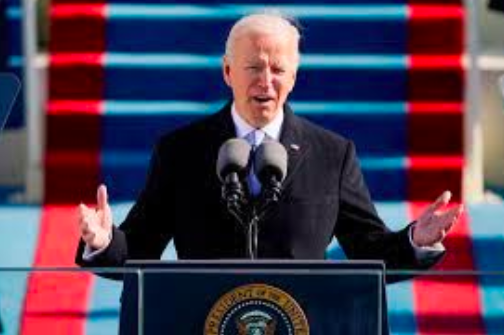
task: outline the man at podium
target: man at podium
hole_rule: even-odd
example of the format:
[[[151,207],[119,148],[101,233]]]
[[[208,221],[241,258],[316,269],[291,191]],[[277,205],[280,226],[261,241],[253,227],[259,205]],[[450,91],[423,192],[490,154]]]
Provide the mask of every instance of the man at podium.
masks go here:
[[[462,212],[460,205],[447,208],[451,195],[449,191],[444,192],[413,222],[396,232],[390,231],[377,214],[363,177],[352,141],[322,128],[294,114],[286,99],[294,88],[300,58],[299,47],[300,34],[294,22],[276,13],[246,15],[234,24],[228,36],[222,67],[223,76],[232,93],[232,99],[216,113],[162,137],[153,150],[148,177],[144,188],[124,222],[116,227],[109,207],[106,186],[98,186],[96,208],[80,204],[78,224],[82,238],[76,257],[77,263],[83,266],[122,266],[129,259],[159,259],[168,242],[174,240],[179,259],[238,259],[247,257],[247,234],[223,199],[223,185],[231,180],[245,200],[240,206],[251,207],[263,201],[270,188],[256,173],[262,166],[254,166],[254,148],[268,142],[280,143],[285,150],[287,168],[275,184],[280,193],[256,227],[256,257],[263,259],[322,259],[333,236],[337,238],[349,259],[382,259],[389,269],[423,269],[431,266],[445,253],[441,243]],[[228,139],[242,139],[251,145],[245,151],[250,160],[246,165],[245,172],[220,176],[215,173],[220,158],[219,151]]]

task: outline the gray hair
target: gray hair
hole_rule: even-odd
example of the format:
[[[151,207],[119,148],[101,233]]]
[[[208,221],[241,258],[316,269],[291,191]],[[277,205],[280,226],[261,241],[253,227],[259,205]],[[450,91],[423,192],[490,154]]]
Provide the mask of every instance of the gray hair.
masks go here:
[[[287,34],[294,38],[298,46],[297,51],[299,60],[299,42],[301,37],[300,30],[300,26],[296,19],[288,16],[276,10],[268,10],[262,12],[248,15],[241,18],[234,24],[229,33],[226,42],[225,55],[231,59],[235,41],[241,36],[247,33],[253,32],[269,34]]]

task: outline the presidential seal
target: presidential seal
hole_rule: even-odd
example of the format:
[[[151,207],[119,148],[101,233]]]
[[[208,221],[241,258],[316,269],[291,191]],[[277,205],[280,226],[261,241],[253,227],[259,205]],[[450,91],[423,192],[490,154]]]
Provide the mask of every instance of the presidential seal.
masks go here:
[[[309,335],[309,327],[306,316],[296,301],[287,293],[273,286],[262,284],[250,284],[235,288],[220,298],[213,306],[206,319],[204,329],[204,335]]]

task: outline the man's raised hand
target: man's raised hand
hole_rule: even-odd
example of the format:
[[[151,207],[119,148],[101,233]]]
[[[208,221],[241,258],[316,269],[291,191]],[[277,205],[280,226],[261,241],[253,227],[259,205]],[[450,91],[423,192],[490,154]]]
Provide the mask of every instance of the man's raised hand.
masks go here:
[[[451,198],[451,192],[446,191],[441,194],[441,196],[424,211],[416,221],[413,232],[413,241],[416,245],[421,247],[426,246],[432,246],[437,243],[442,241],[455,223],[457,222],[463,211],[463,206],[460,204],[450,208],[446,208]]]
[[[98,187],[97,194],[97,205],[95,209],[89,207],[81,203],[78,208],[78,219],[81,236],[84,241],[91,249],[96,250],[106,247],[110,242],[113,222],[111,210],[108,202],[108,198],[106,186],[102,184]]]

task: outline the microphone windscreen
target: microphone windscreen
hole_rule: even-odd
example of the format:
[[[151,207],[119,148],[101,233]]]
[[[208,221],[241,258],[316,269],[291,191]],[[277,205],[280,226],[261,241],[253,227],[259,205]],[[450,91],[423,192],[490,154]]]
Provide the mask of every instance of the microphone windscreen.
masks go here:
[[[228,139],[225,143],[223,143],[219,150],[217,164],[217,175],[222,182],[229,173],[234,172],[241,174],[245,173],[248,165],[251,148],[250,144],[246,140],[239,138]]]
[[[283,182],[287,173],[288,157],[287,152],[283,145],[279,141],[264,140],[257,150],[255,157],[254,166],[256,170],[256,173],[260,181],[263,182],[272,175],[276,177],[278,181]]]

